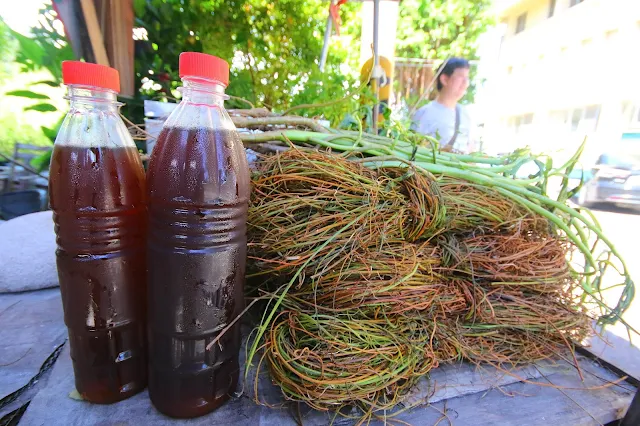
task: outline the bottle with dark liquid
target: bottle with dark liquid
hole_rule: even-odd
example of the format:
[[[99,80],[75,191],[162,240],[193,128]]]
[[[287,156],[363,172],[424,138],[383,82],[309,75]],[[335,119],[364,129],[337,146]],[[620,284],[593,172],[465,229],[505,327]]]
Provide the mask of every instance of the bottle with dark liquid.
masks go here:
[[[85,400],[96,403],[111,403],[127,398],[144,389],[147,380],[146,363],[146,275],[145,236],[147,212],[144,170],[135,145],[119,115],[119,104],[116,97],[119,90],[119,77],[116,69],[89,63],[67,61],[62,64],[63,78],[68,90],[70,109],[57,136],[51,159],[49,188],[57,241],[57,266],[77,390]]]
[[[149,210],[148,264],[149,272],[149,392],[152,403],[160,412],[173,417],[196,417],[212,411],[226,401],[235,390],[239,374],[240,324],[233,325],[213,346],[209,345],[242,310],[246,249],[246,224],[250,185],[249,171],[243,146],[223,104],[229,76],[228,63],[216,57],[199,53],[181,53],[179,69],[183,82],[181,102],[166,121],[152,153],[147,175]]]

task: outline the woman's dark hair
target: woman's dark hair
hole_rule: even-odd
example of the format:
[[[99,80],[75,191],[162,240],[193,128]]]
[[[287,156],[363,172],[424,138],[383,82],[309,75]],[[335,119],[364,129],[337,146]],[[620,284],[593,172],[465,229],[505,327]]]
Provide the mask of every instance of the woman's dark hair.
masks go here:
[[[441,91],[443,86],[440,80],[441,75],[451,76],[456,69],[462,68],[469,69],[470,65],[466,59],[455,57],[451,57],[439,67],[439,70],[442,69],[437,79],[437,90]]]

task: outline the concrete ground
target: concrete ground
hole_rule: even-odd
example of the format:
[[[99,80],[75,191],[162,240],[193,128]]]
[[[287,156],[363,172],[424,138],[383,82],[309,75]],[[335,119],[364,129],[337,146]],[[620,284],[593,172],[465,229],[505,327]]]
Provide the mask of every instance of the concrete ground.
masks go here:
[[[612,242],[623,257],[636,284],[636,296],[630,308],[624,316],[624,319],[637,330],[640,331],[640,259],[638,259],[639,251],[638,243],[640,239],[640,211],[637,211],[604,205],[596,205],[592,209],[602,228],[604,233]],[[640,338],[638,338],[638,343],[640,346]]]
[[[632,327],[640,332],[640,265],[638,241],[640,237],[640,212],[608,205],[596,205],[591,208],[602,228],[604,233],[615,246],[625,261],[636,286],[636,296],[623,318]],[[610,347],[598,339],[592,340],[592,351],[636,378],[640,380],[640,335],[631,335],[631,346],[629,342],[629,334],[623,324],[617,324],[613,326],[608,326],[607,330],[613,335],[609,340]]]

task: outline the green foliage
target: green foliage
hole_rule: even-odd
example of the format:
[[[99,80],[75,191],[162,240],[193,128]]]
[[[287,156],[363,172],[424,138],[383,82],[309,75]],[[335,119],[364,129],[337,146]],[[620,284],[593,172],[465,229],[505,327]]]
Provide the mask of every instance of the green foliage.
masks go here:
[[[15,44],[12,39],[11,30],[1,17],[0,19],[0,58],[4,61],[9,60],[14,58],[15,52]]]
[[[13,155],[14,143],[19,142],[42,146],[47,146],[52,142],[38,129],[28,124],[20,123],[17,116],[10,114],[3,114],[0,118],[0,152],[6,155]]]
[[[488,13],[492,0],[404,0],[400,6],[400,16],[398,26],[396,54],[401,57],[408,57],[443,60],[451,56],[457,56],[469,59],[477,59],[476,52],[478,38],[493,21]]]
[[[360,93],[354,96],[348,96],[360,91],[359,83],[354,82],[352,78],[348,75],[344,75],[337,72],[331,73],[327,72],[323,73],[316,69],[312,69],[305,78],[304,88],[294,96],[295,106],[310,105],[314,104],[319,106],[317,107],[312,106],[295,110],[294,114],[315,117],[320,117],[324,119],[329,120],[332,126],[338,126],[348,114],[355,113],[360,107],[360,103],[364,98],[364,94]]]
[[[61,83],[61,81],[42,80],[40,81],[34,82],[33,85],[46,85],[50,87],[60,87]]]
[[[10,75],[10,64],[14,61],[16,49],[16,44],[12,37],[10,29],[0,17],[0,84]]]
[[[40,25],[31,29],[32,36],[28,37],[5,27],[4,23],[0,22],[0,54],[5,55],[2,49],[2,43],[4,30],[15,45],[14,58],[19,67],[19,71],[23,73],[32,73],[46,70],[51,75],[50,79],[41,80],[29,85],[33,87],[44,85],[51,87],[60,87],[62,83],[61,61],[74,59],[73,51],[63,35],[59,34],[55,29],[54,22],[57,18],[52,6],[48,5],[40,10]],[[8,113],[0,118],[0,152],[11,154],[15,143],[20,142],[38,145],[53,144],[63,117],[51,128],[42,125],[39,130],[32,125],[21,122],[20,118]],[[59,112],[58,108],[53,104],[48,102],[41,102],[52,99],[47,95],[33,90],[21,89],[7,92],[6,95],[37,101],[36,103],[26,106],[23,111],[35,111],[44,113]],[[50,159],[50,152],[34,158],[32,165],[41,172],[48,167]]]
[[[33,159],[31,162],[31,166],[39,172],[41,172],[49,168],[50,163],[52,154],[52,151],[47,151]],[[48,139],[50,143],[54,143],[58,132],[65,118],[64,114],[52,127],[40,126],[43,135]]]
[[[148,42],[136,41],[135,66],[138,88],[142,86],[144,78],[161,87],[157,89],[143,89],[142,93],[144,98],[155,98],[163,96],[173,97],[175,89],[179,86],[178,65],[179,54],[184,51],[202,51],[202,45],[199,35],[191,34],[203,19],[200,1],[190,0],[185,1],[175,0],[170,1],[154,0],[135,0],[134,5],[136,16],[136,25],[145,28],[147,32]]]
[[[283,0],[276,2],[261,0],[202,1],[188,0],[136,0],[135,5],[138,16],[137,24],[147,29],[149,42],[139,44],[136,50],[136,73],[140,79],[145,77],[160,86],[160,90],[143,91],[143,95],[151,97],[163,93],[172,97],[178,80],[178,57],[181,51],[203,51],[223,58],[231,63],[231,81],[227,93],[248,100],[256,105],[265,105],[282,112],[293,105],[343,97],[355,84],[355,77],[350,70],[357,69],[360,23],[357,14],[360,4],[353,2],[340,7],[342,21],[341,38],[332,37],[327,65],[323,74],[319,72],[318,67],[329,3],[321,0]],[[243,104],[231,100],[229,107],[247,107]],[[340,112],[333,109],[328,115],[337,116]],[[314,115],[320,111],[297,111]]]
[[[36,71],[44,68],[50,72],[54,80],[45,84],[60,86],[62,82],[61,62],[65,60],[73,60],[74,56],[72,48],[64,36],[59,34],[54,28],[53,23],[57,18],[56,14],[51,5],[43,7],[40,11],[40,26],[32,27],[32,37],[26,37],[14,31],[10,31],[18,43],[18,47],[16,55],[16,60],[21,66],[21,71],[24,72]]]
[[[63,114],[59,119],[52,127],[41,126],[40,128],[44,136],[52,143],[54,142],[57,135],[58,131],[62,124],[65,118]]]
[[[20,71],[26,73],[46,69],[52,75],[52,80],[45,80],[37,82],[33,85],[43,84],[53,87],[58,87],[62,84],[61,61],[74,59],[73,52],[67,40],[54,29],[53,22],[57,19],[53,8],[49,5],[40,10],[40,16],[44,19],[40,20],[41,26],[32,28],[33,37],[28,37],[9,29],[13,38],[17,41],[18,45],[16,60],[20,65]],[[15,90],[6,94],[8,95],[41,100],[50,98],[46,95],[29,90]],[[31,110],[42,112],[54,112],[58,110],[54,105],[44,102],[26,107],[24,111]]]
[[[328,11],[328,2],[321,0],[283,0],[276,2],[263,0],[134,0],[138,26],[146,28],[148,40],[136,42],[136,73],[142,99],[174,98],[179,96],[175,89],[180,85],[178,73],[178,56],[183,51],[200,51],[222,57],[232,65],[228,94],[248,100],[256,106],[265,106],[281,112],[295,105],[328,103],[359,91],[357,79],[360,31],[359,2],[348,2],[340,8],[343,37],[332,37],[328,60],[324,74],[317,69]],[[398,56],[442,60],[453,54],[475,60],[477,39],[490,22],[486,14],[491,0],[404,0],[400,6],[397,51]],[[321,117],[338,126],[349,113],[355,113],[348,122],[358,123],[367,112],[362,96],[356,97],[322,108],[296,109],[295,114]],[[246,103],[232,99],[226,104],[232,108],[246,108]]]
[[[22,97],[32,99],[50,99],[49,96],[31,91],[29,90],[13,90],[15,91],[6,92],[5,95]]]
[[[45,112],[53,112],[58,111],[57,107],[51,104],[47,103],[41,103],[33,105],[32,105],[25,108],[25,111],[34,110],[34,111]]]

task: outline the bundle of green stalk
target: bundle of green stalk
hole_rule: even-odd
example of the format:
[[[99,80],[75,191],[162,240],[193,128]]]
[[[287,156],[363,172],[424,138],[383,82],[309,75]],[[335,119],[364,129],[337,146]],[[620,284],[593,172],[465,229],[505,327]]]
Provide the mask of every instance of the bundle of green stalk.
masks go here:
[[[288,399],[305,402],[316,409],[340,411],[346,406],[359,408],[362,420],[391,411],[418,379],[440,363],[464,360],[514,365],[560,356],[590,333],[593,319],[607,324],[618,320],[632,299],[634,287],[621,260],[588,211],[587,216],[564,203],[571,194],[566,179],[578,156],[558,170],[522,151],[501,159],[438,152],[434,147],[358,133],[322,133],[287,130],[242,136],[245,142],[281,141],[289,145],[289,151],[262,158],[253,179],[254,187],[249,218],[249,276],[270,299],[249,354],[248,365],[259,349],[273,379]],[[606,287],[602,279],[608,266],[618,268],[622,283],[618,301],[610,306],[602,293]],[[523,180],[514,177],[518,167],[529,161],[538,162],[541,173]],[[554,175],[562,176],[563,184],[557,201],[546,196],[547,180]],[[583,264],[572,261],[573,254],[582,254]]]

